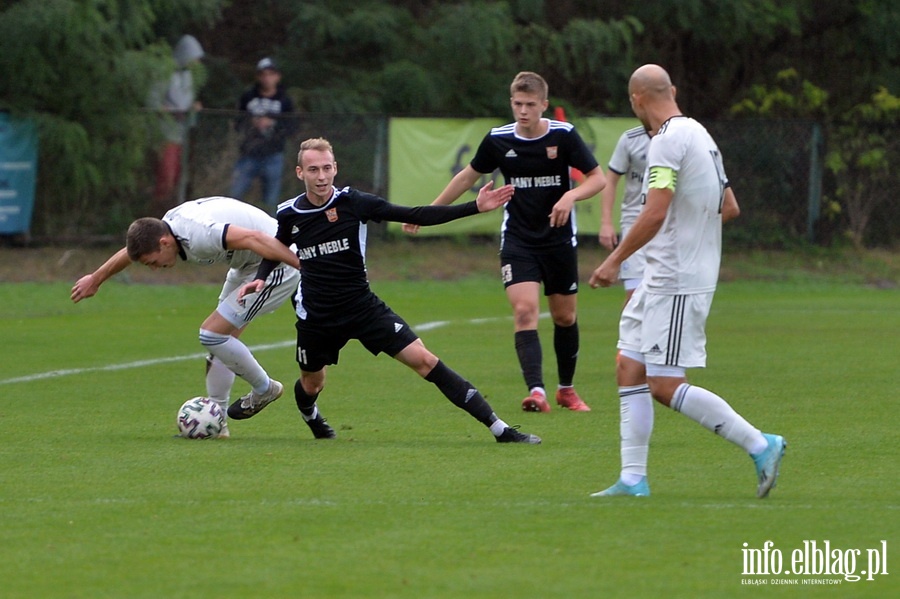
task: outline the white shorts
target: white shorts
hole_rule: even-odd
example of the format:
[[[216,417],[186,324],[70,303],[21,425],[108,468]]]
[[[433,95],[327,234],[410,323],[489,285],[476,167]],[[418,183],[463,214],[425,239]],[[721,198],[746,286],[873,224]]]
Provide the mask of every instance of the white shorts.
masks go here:
[[[625,290],[635,289],[638,282],[642,279],[646,263],[643,247],[635,252],[624,261],[622,263],[620,267],[619,279],[625,283]],[[623,241],[627,235],[629,229],[623,228],[622,235]]]
[[[255,267],[252,271],[231,269],[227,273],[226,279],[219,297],[219,302],[216,311],[235,327],[242,328],[258,315],[272,312],[295,294],[300,280],[300,272],[289,266],[283,266],[273,270],[266,281],[265,287],[259,293],[246,296],[239,303],[238,294],[241,287],[255,279]]]
[[[644,355],[646,363],[685,368],[701,368],[706,366],[706,343],[705,326],[714,294],[713,292],[687,295],[666,295],[650,293],[642,284],[636,290],[623,310],[620,321],[618,348],[638,352]]]

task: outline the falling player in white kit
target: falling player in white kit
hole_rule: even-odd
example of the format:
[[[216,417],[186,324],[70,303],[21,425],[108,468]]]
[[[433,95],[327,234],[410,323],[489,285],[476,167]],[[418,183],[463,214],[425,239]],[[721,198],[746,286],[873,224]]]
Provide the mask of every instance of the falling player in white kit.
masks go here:
[[[241,398],[241,402],[250,406],[266,405],[280,396],[284,389],[279,382],[271,379],[246,346],[238,338],[246,326],[255,316],[273,311],[294,295],[299,283],[299,261],[295,254],[273,237],[278,228],[275,219],[256,207],[231,198],[209,197],[183,203],[167,212],[161,219],[141,218],[132,223],[128,230],[125,247],[119,250],[94,272],[79,279],[72,288],[71,299],[76,303],[96,294],[101,284],[134,262],[139,262],[153,269],[173,267],[179,260],[205,265],[227,263],[229,268],[216,308],[200,326],[199,341],[209,352],[206,380],[207,393],[226,413],[235,374],[251,384],[252,392]],[[263,257],[279,263],[268,277],[262,290],[253,297],[238,300],[238,291],[243,284],[252,280]],[[227,424],[220,437],[229,435]]]
[[[648,496],[647,461],[654,416],[651,397],[746,450],[755,463],[758,481],[757,496],[764,499],[774,486],[786,445],[782,436],[761,433],[714,392],[687,383],[685,370],[706,365],[705,326],[717,284],[721,253],[721,223],[738,215],[739,209],[727,179],[718,147],[701,124],[682,115],[675,101],[675,91],[667,72],[657,65],[645,65],[636,70],[628,83],[632,109],[648,130],[656,131],[649,145],[644,207],[625,239],[593,273],[590,280],[591,287],[612,285],[618,279],[621,263],[643,246],[647,263],[643,280],[626,306],[620,320],[619,340],[620,358],[617,365],[620,398],[621,472],[616,484],[592,496]]]

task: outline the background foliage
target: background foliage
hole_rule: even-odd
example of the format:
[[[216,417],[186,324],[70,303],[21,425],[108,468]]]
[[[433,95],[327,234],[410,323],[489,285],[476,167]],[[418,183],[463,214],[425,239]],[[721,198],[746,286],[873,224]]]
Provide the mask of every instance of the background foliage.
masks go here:
[[[441,1],[429,0],[20,0],[0,3],[0,108],[39,120],[41,136],[36,229],[78,233],[115,231],[145,209],[148,154],[155,142],[152,117],[144,108],[148,86],[172,68],[170,47],[184,32],[194,34],[205,47],[206,84],[199,92],[204,106],[214,109],[233,108],[240,91],[252,81],[254,63],[266,54],[277,58],[299,110],[316,113],[475,117],[508,114],[504,91],[514,72],[529,69],[543,73],[550,83],[553,103],[576,115],[628,115],[627,78],[636,65],[656,61],[671,72],[683,111],[704,121],[744,117],[730,110],[777,88],[809,109],[789,116],[818,119],[825,129],[830,179],[823,211],[836,231],[846,230],[855,244],[890,243],[898,237],[896,212],[884,200],[861,212],[855,208],[869,192],[866,181],[882,184],[892,174],[871,164],[895,162],[895,148],[855,158],[872,141],[859,125],[881,129],[886,138],[897,137],[896,113],[888,109],[900,90],[900,9],[894,0],[658,0],[652,3],[577,0]],[[853,190],[839,186],[853,163],[861,169],[862,183]],[[793,71],[804,87],[785,89],[778,74]],[[756,117],[765,112],[757,107],[741,114]],[[872,223],[890,225],[871,235]],[[820,90],[821,97],[807,98],[809,90]]]

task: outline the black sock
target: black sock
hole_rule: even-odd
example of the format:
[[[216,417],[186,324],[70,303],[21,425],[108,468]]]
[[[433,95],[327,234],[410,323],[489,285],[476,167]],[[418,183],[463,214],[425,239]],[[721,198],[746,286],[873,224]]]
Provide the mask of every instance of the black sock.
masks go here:
[[[441,360],[424,379],[433,384],[455,405],[468,413],[480,422],[489,427],[497,418],[491,407],[479,392],[467,381],[454,371],[445,365]]]
[[[515,333],[515,346],[521,369],[526,384],[529,390],[537,387],[544,388],[542,373],[542,351],[537,330],[524,330]]]
[[[579,348],[579,333],[577,321],[570,326],[564,327],[557,325],[554,326],[554,347],[557,359],[559,383],[562,386],[571,386],[574,376]]]
[[[313,415],[314,413],[316,401],[319,394],[309,395],[302,386],[300,378],[296,380],[294,387],[294,393],[297,406],[303,416],[309,417]]]

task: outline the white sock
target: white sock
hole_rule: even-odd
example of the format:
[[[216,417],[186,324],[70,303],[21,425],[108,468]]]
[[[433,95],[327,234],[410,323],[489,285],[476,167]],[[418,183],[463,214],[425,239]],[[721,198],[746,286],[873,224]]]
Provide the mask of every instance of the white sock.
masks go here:
[[[652,432],[654,420],[653,402],[648,385],[619,387],[620,405],[620,435],[621,469],[620,480],[627,485],[634,485],[647,475],[647,467],[650,437]]]
[[[314,404],[312,413],[310,415],[306,415],[301,410],[300,413],[304,421],[307,422],[315,420],[318,415],[318,409],[316,404]]]
[[[758,453],[766,448],[767,443],[761,432],[754,427],[735,411],[725,400],[714,393],[703,388],[684,383],[676,389],[671,405],[674,411],[681,413],[729,441],[741,447],[750,454]]]
[[[498,418],[498,419],[489,426],[490,430],[495,437],[499,437],[508,426],[505,422]]]
[[[269,387],[269,376],[254,357],[248,348],[238,339],[229,335],[224,335],[201,329],[200,334],[200,342],[213,356],[219,360],[230,370],[248,382],[256,393],[261,394],[265,393]]]
[[[546,392],[544,388],[540,387],[535,387],[531,389],[530,388],[530,393],[534,393],[537,392],[541,394],[542,396],[546,397]]]
[[[208,359],[208,367],[206,375],[206,384],[207,396],[218,404],[223,410],[227,412],[231,389],[236,375],[230,370],[217,358],[210,356]]]

